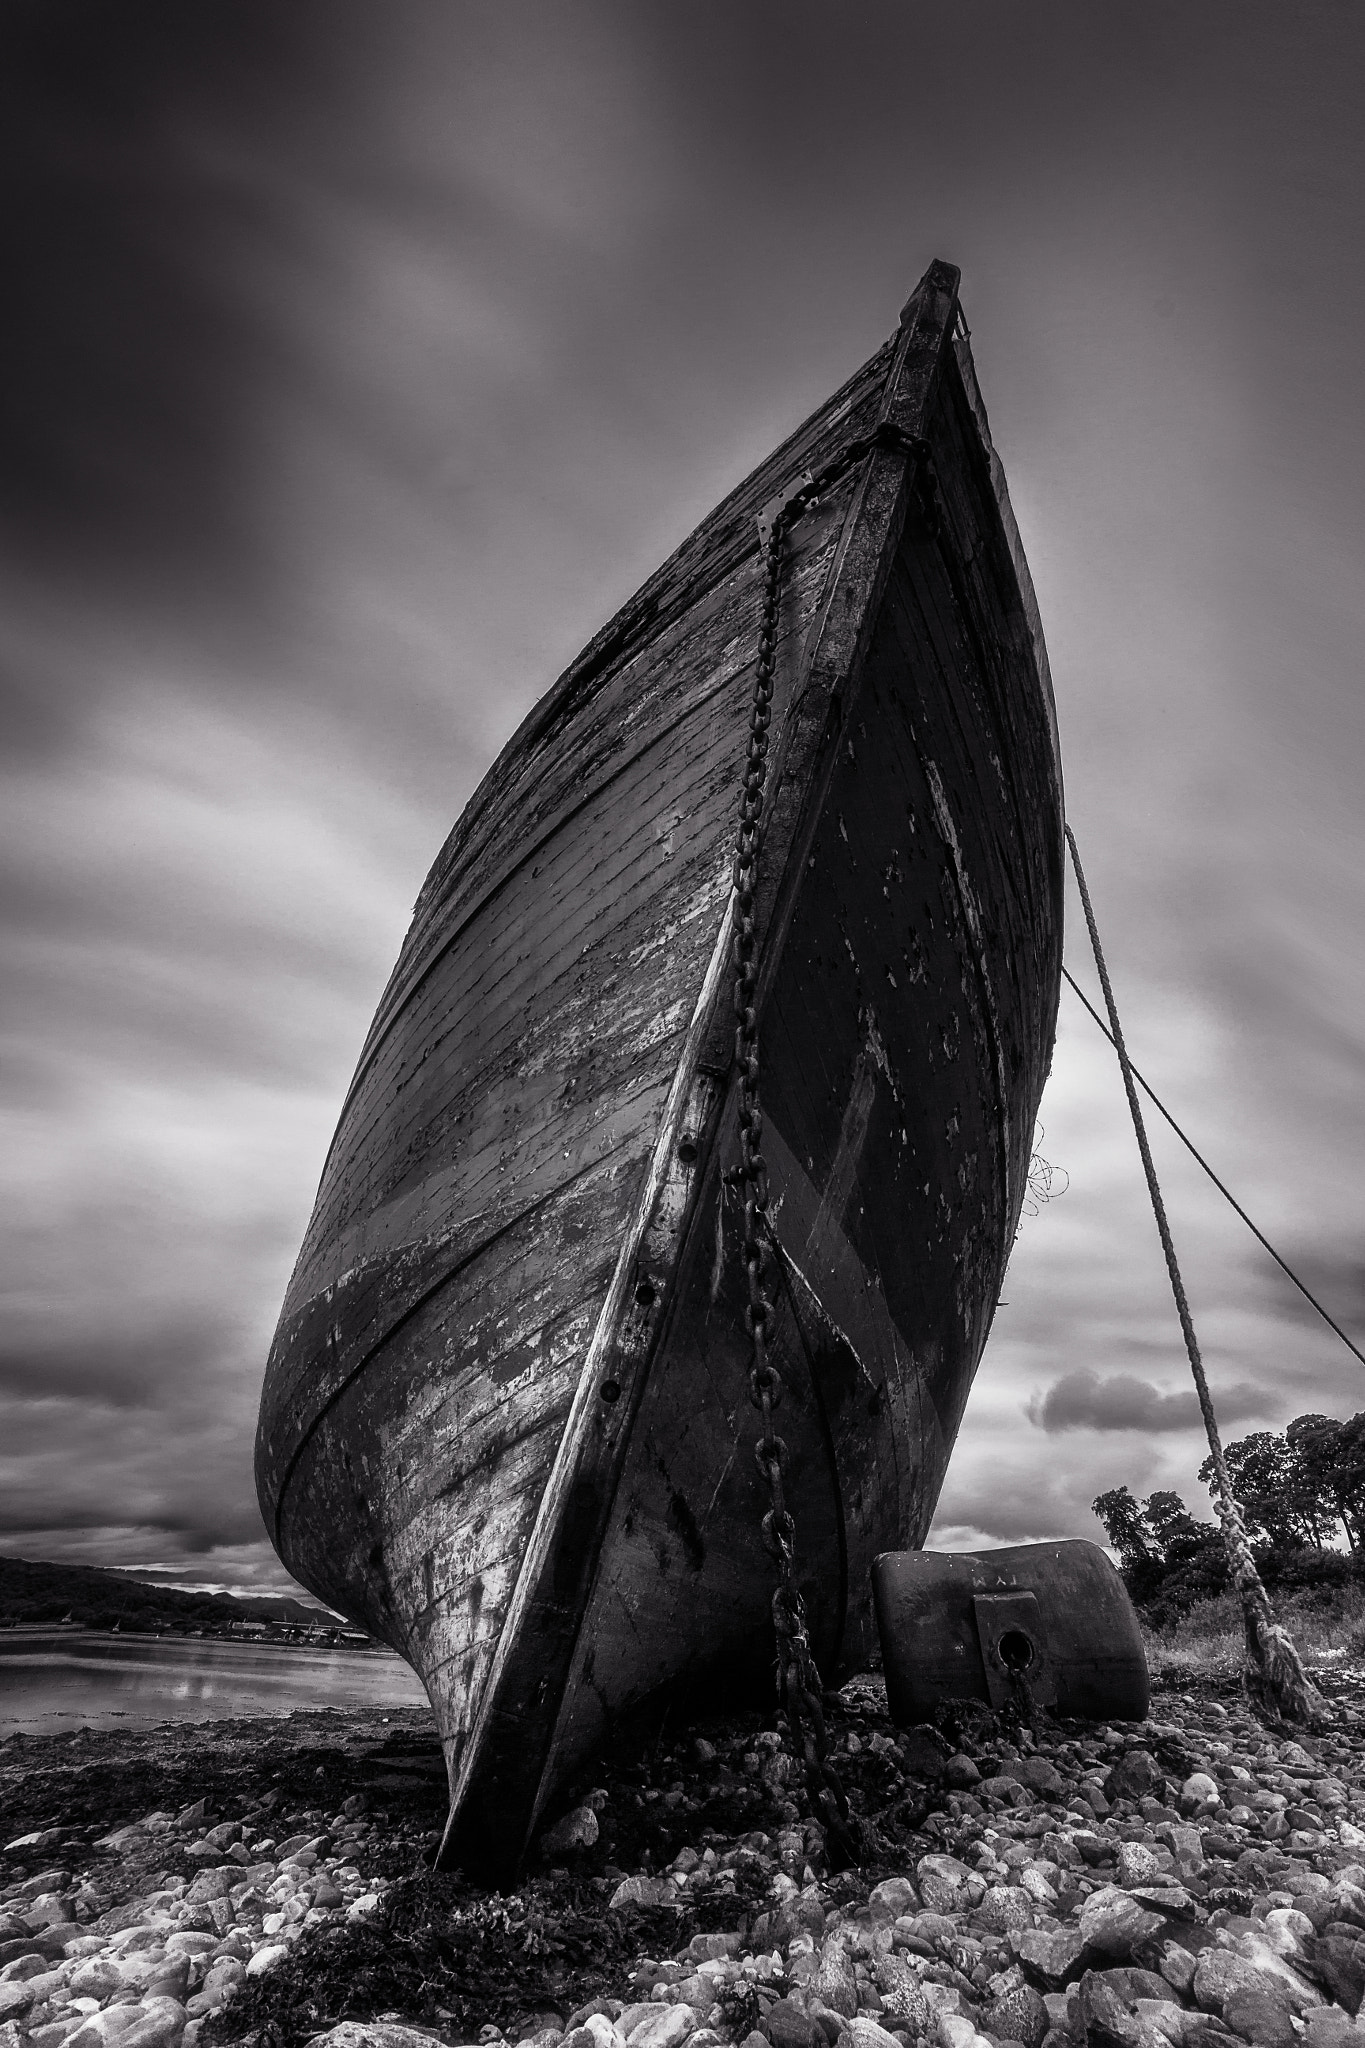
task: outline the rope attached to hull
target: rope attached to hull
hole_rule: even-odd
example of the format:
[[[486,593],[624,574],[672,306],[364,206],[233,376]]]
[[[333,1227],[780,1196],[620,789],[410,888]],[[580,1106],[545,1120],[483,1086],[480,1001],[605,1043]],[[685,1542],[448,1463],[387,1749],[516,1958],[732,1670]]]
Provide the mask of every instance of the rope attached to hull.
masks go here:
[[[1266,1717],[1308,1727],[1328,1717],[1326,1702],[1305,1671],[1291,1637],[1276,1620],[1252,1554],[1223,1453],[1216,1417],[1142,1116],[1132,1065],[1128,1057],[1113,992],[1074,835],[1068,824],[1066,835],[1110,1023],[1110,1033],[1119,1061],[1140,1154],[1208,1440],[1213,1468],[1213,1493],[1234,1584],[1241,1602],[1246,1642],[1243,1683],[1251,1703]]]
[[[1130,1062],[1133,1077],[1207,1176],[1294,1286],[1324,1322],[1361,1364],[1365,1366],[1365,1353],[1342,1328],[1264,1234],[1194,1144],[1137,1067]],[[1088,1013],[1113,1045],[1113,1036],[1081,987],[1064,965],[1061,973]]]

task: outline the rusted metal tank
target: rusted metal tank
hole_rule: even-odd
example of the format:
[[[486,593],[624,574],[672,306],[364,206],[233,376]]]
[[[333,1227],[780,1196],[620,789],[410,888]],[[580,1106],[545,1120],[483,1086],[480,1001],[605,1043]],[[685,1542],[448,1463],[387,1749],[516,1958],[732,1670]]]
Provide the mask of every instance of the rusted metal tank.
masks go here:
[[[926,1722],[946,1699],[982,1700],[999,1709],[1026,1692],[1031,1701],[1064,1718],[1142,1720],[1148,1711],[1149,1679],[1138,1622],[1120,1575],[1101,1548],[1081,1539],[971,1553],[942,1553],[919,1550],[883,1553],[873,1563],[873,1591],[891,1713],[900,1726]]]

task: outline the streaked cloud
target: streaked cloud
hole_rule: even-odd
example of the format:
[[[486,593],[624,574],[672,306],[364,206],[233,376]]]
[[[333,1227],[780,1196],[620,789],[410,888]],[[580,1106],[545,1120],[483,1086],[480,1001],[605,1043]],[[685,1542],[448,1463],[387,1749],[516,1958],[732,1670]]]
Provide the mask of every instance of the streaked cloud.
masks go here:
[[[958,260],[984,386],[1038,586],[1058,690],[1068,792],[1135,1057],[1255,1215],[1353,1330],[1365,1324],[1365,969],[1359,953],[1365,417],[1355,360],[1365,315],[1365,139],[1354,100],[1365,30],[1348,11],[1228,1],[1122,9],[870,5],[831,22],[817,0],[670,6],[320,2],[183,10],[153,0],[14,0],[0,21],[0,245],[9,293],[0,349],[0,1219],[4,1248],[0,1447],[7,1551],[199,1570],[212,1582],[276,1583],[250,1490],[250,1441],[261,1366],[339,1101],[427,865],[504,738],[582,644],[702,514],[881,339],[929,258]],[[1197,1509],[1201,1435],[1110,1052],[1069,994],[1042,1119],[1069,1192],[1025,1224],[940,1508],[951,1541],[1099,1534],[1087,1503],[1107,1485],[1177,1486]],[[1158,1126],[1152,1133],[1207,1360],[1230,1423],[1365,1406],[1360,1376]],[[1090,975],[1073,913],[1069,962]]]

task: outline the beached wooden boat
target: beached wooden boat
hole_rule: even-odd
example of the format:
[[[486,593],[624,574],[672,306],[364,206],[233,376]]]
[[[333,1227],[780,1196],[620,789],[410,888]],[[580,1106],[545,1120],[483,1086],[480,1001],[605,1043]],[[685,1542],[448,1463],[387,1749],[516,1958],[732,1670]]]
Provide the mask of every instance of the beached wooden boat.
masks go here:
[[[825,1676],[864,1667],[873,1639],[868,1568],[878,1552],[922,1543],[995,1306],[1026,1183],[1034,1121],[1053,1045],[1062,940],[1062,792],[1050,682],[1032,589],[978,392],[952,267],[931,266],[888,343],[709,517],[596,639],[517,731],[464,813],[430,874],[346,1099],[268,1366],[257,1451],[259,1497],[279,1554],[306,1587],[400,1650],[426,1682],[448,1758],[452,1816],[445,1857],[511,1871],[553,1794],[633,1708],[772,1694],[771,1580],[742,1319],[730,957],[731,868],[762,597],[759,510],[844,451],[860,451],[786,541],[760,894],[762,1057],[789,1481],[813,1645]]]

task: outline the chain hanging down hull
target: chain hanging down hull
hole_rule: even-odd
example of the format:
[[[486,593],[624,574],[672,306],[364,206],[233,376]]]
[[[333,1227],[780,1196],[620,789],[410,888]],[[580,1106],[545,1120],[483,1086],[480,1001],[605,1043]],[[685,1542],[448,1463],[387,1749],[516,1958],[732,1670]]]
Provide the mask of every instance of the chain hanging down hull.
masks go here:
[[[661,1700],[771,1696],[771,1567],[757,1533],[767,1500],[748,1388],[731,965],[732,859],[764,575],[756,516],[801,475],[859,453],[789,527],[779,611],[756,952],[780,1429],[812,1645],[825,1675],[861,1668],[872,1646],[871,1559],[923,1541],[994,1309],[1017,1222],[1055,1026],[1062,943],[1062,800],[1055,718],[1036,606],[957,308],[955,270],[932,266],[890,342],[708,519],[579,658],[506,747],[437,858],[348,1093],[268,1365],[257,1448],[258,1492],[278,1551],[302,1583],[401,1651],[426,1683],[446,1750],[453,1808],[445,1855],[510,1873],[553,1795],[627,1716]]]

